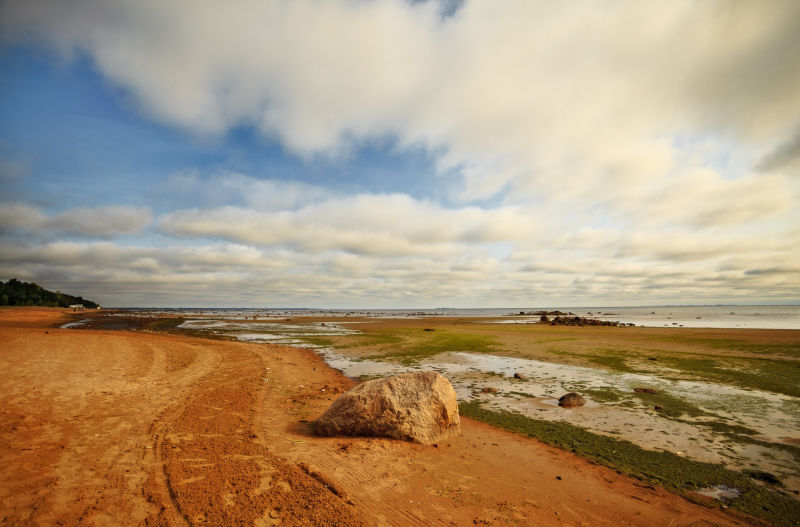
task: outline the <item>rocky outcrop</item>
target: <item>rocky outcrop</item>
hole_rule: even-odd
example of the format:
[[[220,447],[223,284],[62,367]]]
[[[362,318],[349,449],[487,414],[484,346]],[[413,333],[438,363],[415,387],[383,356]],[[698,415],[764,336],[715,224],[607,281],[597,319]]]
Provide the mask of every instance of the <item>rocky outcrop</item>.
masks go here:
[[[562,396],[559,400],[559,406],[563,407],[568,408],[579,406],[583,406],[586,402],[584,398],[578,394],[574,392],[570,392]]]
[[[356,386],[338,398],[315,423],[316,434],[327,436],[341,435],[386,437],[425,444],[430,444],[457,435],[461,429],[455,391],[449,381],[440,374],[431,371],[402,374],[382,379],[370,380]]]
[[[635,325],[631,323],[622,323],[618,321],[608,321],[590,318],[586,318],[577,316],[557,316],[550,320],[550,325],[575,326],[616,326],[618,327],[633,326]],[[546,322],[544,319],[542,322]]]
[[[523,311],[519,311],[518,313],[510,313],[506,316],[558,316],[575,315],[571,312],[562,312],[557,310],[551,311],[540,310],[538,311],[531,311],[527,312]]]

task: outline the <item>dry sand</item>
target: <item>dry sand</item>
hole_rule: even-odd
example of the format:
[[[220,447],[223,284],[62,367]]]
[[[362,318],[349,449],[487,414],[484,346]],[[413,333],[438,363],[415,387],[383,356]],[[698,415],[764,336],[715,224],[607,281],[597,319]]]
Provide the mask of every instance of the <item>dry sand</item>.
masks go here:
[[[351,381],[326,366],[313,352],[289,347],[187,338],[143,332],[56,329],[69,319],[66,310],[40,308],[0,309],[0,521],[2,525],[368,525],[372,526],[553,525],[751,525],[757,522],[697,504],[536,442],[463,418],[461,436],[431,447],[373,438],[319,438],[312,435],[308,421],[316,418]]]

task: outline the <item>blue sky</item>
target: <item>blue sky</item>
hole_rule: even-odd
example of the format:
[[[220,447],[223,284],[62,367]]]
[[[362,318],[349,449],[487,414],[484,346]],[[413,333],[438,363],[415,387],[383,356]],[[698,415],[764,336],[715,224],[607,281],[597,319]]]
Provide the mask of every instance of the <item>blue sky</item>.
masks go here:
[[[722,303],[788,303],[800,301],[800,184],[800,9],[794,2],[708,3],[621,2],[610,6],[534,2],[250,1],[223,8],[212,2],[71,2],[6,0],[0,10],[0,279],[16,277],[92,298],[105,305],[179,305],[367,307],[476,307]]]
[[[0,94],[0,109],[4,117],[0,124],[6,160],[29,172],[34,178],[13,178],[3,192],[8,197],[47,204],[49,211],[72,207],[105,204],[147,205],[160,198],[141,191],[157,185],[172,174],[187,172],[239,172],[263,179],[281,179],[301,181],[347,192],[405,192],[417,197],[448,197],[439,187],[433,160],[424,148],[396,150],[390,139],[379,138],[361,145],[343,158],[320,155],[304,158],[285,151],[280,143],[265,137],[249,126],[239,126],[212,137],[195,135],[189,130],[179,130],[148,119],[137,110],[136,103],[121,89],[112,85],[94,70],[90,59],[82,55],[67,64],[38,48],[15,47],[5,50],[0,60],[0,68],[5,72]]]

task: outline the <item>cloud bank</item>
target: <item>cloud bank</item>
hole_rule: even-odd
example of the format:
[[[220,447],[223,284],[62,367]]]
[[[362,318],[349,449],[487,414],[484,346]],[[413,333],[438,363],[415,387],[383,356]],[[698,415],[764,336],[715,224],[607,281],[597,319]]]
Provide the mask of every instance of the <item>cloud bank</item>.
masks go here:
[[[75,235],[83,237],[92,237],[109,238],[119,235],[136,234],[153,221],[153,213],[147,207],[117,206],[105,206],[90,208],[85,207],[70,209],[54,215],[47,215],[32,205],[21,203],[0,203],[0,228],[7,231],[19,231],[27,234],[34,233],[49,233],[57,235]]]
[[[104,78],[123,90],[148,118],[191,135],[216,138],[244,125],[303,159],[346,159],[374,141],[388,141],[398,151],[422,148],[433,157],[438,175],[431,185],[446,180],[450,193],[446,202],[398,193],[361,192],[345,196],[319,185],[229,172],[172,174],[163,188],[193,196],[195,206],[181,206],[156,215],[141,209],[82,209],[47,215],[22,203],[0,209],[4,228],[46,230],[104,238],[147,231],[149,238],[138,248],[92,241],[9,248],[3,262],[62,269],[54,255],[84,254],[107,258],[120,282],[148,274],[167,283],[201,283],[209,274],[244,283],[266,283],[301,303],[315,297],[328,304],[346,293],[354,302],[380,298],[391,304],[441,302],[583,303],[635,301],[788,300],[800,298],[798,274],[800,167],[796,158],[800,117],[800,3],[790,1],[568,2],[468,0],[446,17],[441,2],[313,0],[272,1],[246,0],[222,7],[216,2],[6,0],[0,7],[0,32],[12,41],[42,43],[67,59],[85,55]],[[218,258],[214,268],[194,263],[198,257]],[[171,249],[147,245],[168,239]],[[303,288],[313,279],[318,297]]]

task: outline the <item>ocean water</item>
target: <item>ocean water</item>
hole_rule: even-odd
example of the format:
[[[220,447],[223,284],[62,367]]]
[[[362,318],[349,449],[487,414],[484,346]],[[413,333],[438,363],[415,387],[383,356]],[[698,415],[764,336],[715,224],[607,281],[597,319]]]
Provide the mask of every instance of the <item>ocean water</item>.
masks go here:
[[[800,329],[800,305],[790,306],[740,306],[660,306],[626,307],[564,308],[559,310],[571,312],[583,317],[627,323],[632,323],[638,326],[657,327],[729,328],[772,329]],[[538,320],[537,316],[532,320]]]
[[[224,308],[185,308],[155,309],[133,308],[128,311],[140,311],[144,317],[154,314],[179,314],[191,317],[211,317],[217,319],[237,319],[257,317],[262,320],[309,316],[324,317],[341,317],[345,316],[383,318],[459,317],[505,317],[513,314],[502,323],[526,323],[537,322],[540,317],[519,315],[520,312],[552,311],[557,310],[583,317],[634,324],[638,326],[657,327],[780,329],[800,329],[800,305],[767,306],[749,305],[716,305],[712,306],[571,307],[474,308],[462,309],[441,308],[433,309],[320,309]]]

